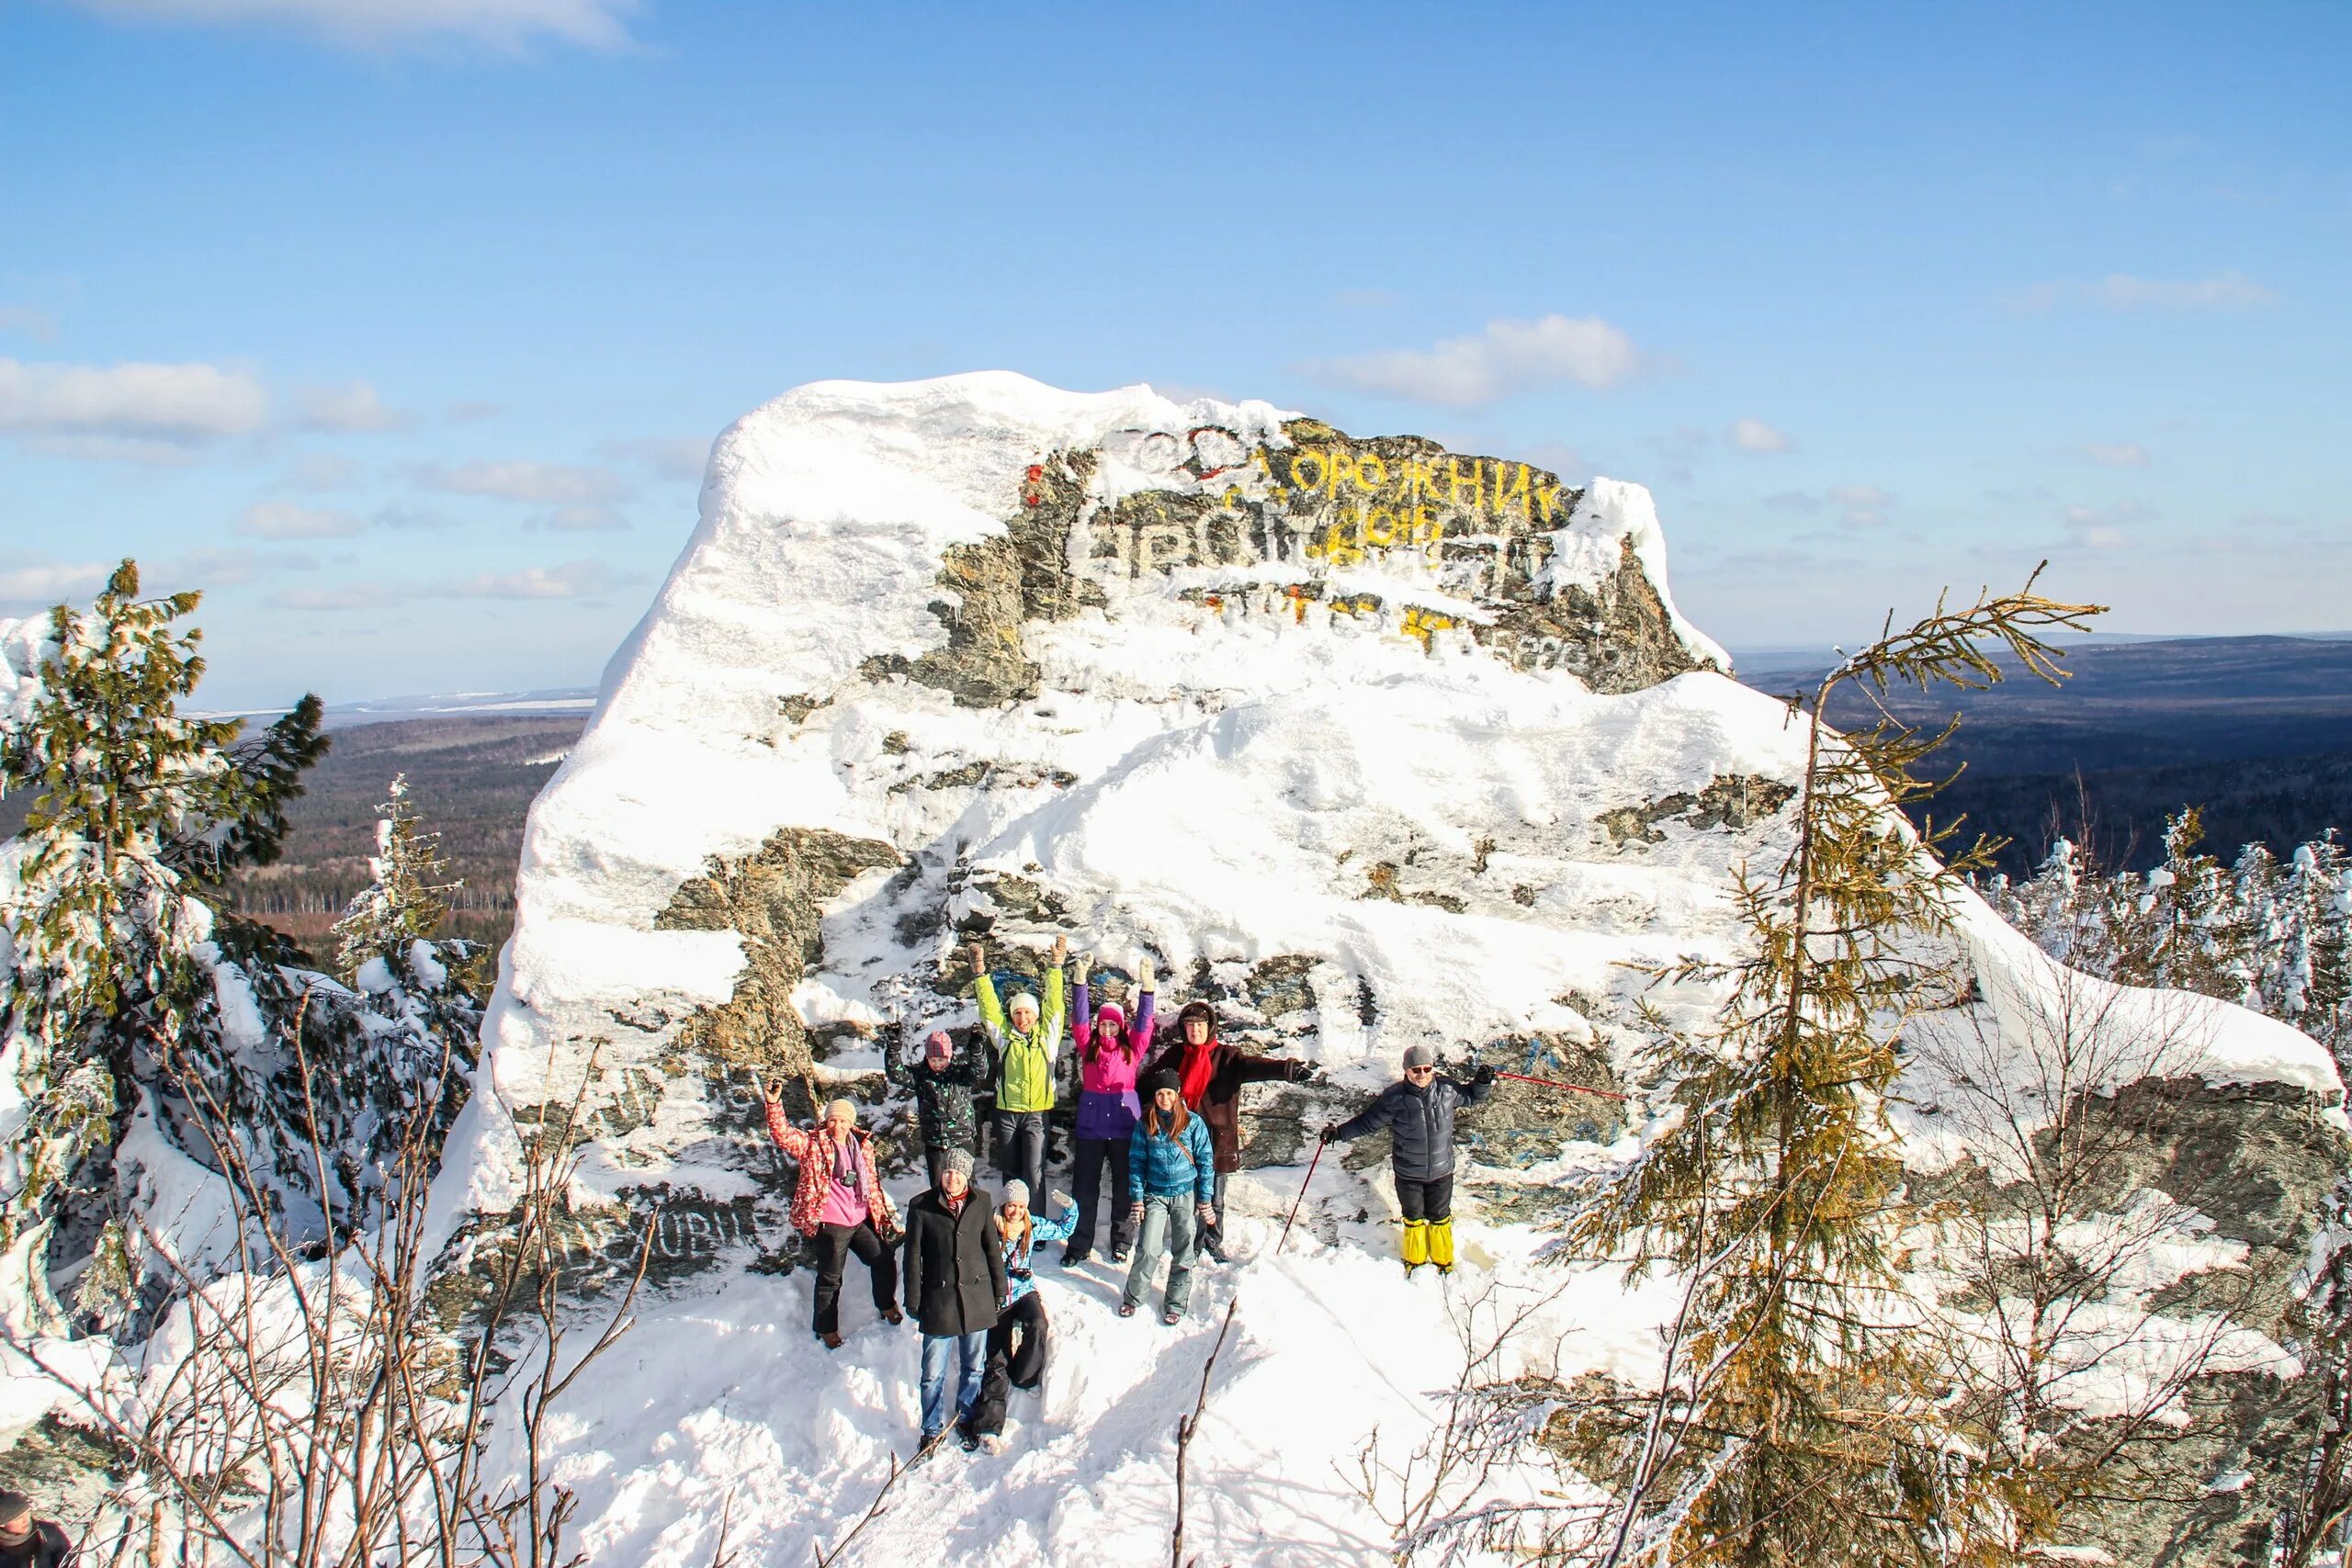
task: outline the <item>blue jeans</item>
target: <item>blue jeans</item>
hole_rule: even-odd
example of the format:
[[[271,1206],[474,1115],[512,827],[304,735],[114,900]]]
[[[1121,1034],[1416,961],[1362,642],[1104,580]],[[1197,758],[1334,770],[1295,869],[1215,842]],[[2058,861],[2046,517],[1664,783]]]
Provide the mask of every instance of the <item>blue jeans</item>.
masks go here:
[[[969,1414],[979,1394],[986,1359],[987,1332],[983,1331],[956,1336],[924,1336],[922,1339],[921,1375],[923,1440],[928,1441],[944,1431],[950,1420],[946,1396],[947,1366],[951,1351],[959,1357],[960,1370],[955,1413],[958,1420]]]

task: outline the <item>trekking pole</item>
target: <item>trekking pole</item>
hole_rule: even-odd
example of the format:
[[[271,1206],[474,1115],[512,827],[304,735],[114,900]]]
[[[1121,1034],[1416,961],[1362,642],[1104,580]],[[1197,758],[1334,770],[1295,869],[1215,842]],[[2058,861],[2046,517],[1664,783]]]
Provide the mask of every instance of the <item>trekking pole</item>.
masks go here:
[[[1286,1241],[1312,1179],[1324,1143],[1319,1138],[1298,1195],[1290,1213],[1274,1251],[1277,1256]]]
[[[1497,1078],[1526,1082],[1551,1089],[1596,1096],[1620,1101],[1629,1101],[1630,1096],[1626,1094],[1513,1072],[1497,1071]]]

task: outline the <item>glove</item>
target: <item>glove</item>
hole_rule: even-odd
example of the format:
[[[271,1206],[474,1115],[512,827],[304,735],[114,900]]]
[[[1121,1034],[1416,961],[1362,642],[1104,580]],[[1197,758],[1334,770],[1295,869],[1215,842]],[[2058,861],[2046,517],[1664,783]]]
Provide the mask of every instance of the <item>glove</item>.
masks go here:
[[[1033,1277],[1033,1271],[1028,1269],[1008,1269],[1007,1273],[1009,1280],[1023,1281],[1029,1281]]]
[[[1155,990],[1156,969],[1152,959],[1148,953],[1139,958],[1136,973],[1136,989],[1140,992],[1151,992]]]
[[[1082,986],[1087,984],[1091,966],[1091,959],[1086,955],[1080,954],[1073,962],[1073,977],[1076,984]]]
[[[1139,1227],[1144,1217],[1145,1208],[1144,1204],[1136,1203],[1131,1208],[1130,1214],[1131,1226]]]
[[[1216,1223],[1216,1213],[1213,1204],[1202,1203],[1196,1207],[1196,1217],[1202,1226],[1214,1226]]]
[[[1327,1144],[1335,1140],[1340,1129],[1340,1124],[1336,1122],[1324,1124],[1319,1134],[1319,1142]]]
[[[1474,1070],[1472,1081],[1480,1086],[1489,1085],[1497,1081],[1498,1070],[1492,1065],[1481,1064]]]
[[[1320,1067],[1314,1064],[1300,1064],[1294,1071],[1291,1081],[1298,1083],[1313,1083],[1320,1080]]]

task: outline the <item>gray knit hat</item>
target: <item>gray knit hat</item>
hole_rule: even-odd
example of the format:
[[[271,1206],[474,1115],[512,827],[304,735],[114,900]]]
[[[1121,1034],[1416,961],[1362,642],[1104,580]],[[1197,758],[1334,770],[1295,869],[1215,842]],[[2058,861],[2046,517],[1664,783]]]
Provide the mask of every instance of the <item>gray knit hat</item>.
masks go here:
[[[1000,1206],[1012,1206],[1028,1207],[1030,1194],[1027,1184],[1023,1179],[1015,1178],[1005,1182]]]
[[[1403,1059],[1403,1065],[1406,1069],[1435,1066],[1435,1054],[1432,1048],[1425,1043],[1417,1043],[1407,1048]]]
[[[973,1172],[974,1165],[973,1156],[969,1151],[962,1148],[950,1148],[943,1159],[943,1170],[957,1172],[968,1180]]]

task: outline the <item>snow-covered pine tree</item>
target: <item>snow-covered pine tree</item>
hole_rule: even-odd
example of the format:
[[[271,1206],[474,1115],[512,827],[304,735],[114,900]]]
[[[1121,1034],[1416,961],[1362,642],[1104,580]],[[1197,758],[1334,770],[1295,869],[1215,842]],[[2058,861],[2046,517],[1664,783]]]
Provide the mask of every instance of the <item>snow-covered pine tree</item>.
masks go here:
[[[447,865],[438,848],[438,834],[425,829],[418,819],[404,774],[396,774],[387,788],[376,830],[376,852],[369,860],[371,885],[354,898],[329,934],[335,944],[336,971],[349,981],[367,962],[404,951],[411,942],[429,938],[448,912],[448,897],[461,885],[438,881]]]
[[[2265,1007],[2329,1047],[2346,1077],[2352,1077],[2352,862],[2333,829],[2297,848],[2278,895],[2285,926],[2285,949],[2275,1001],[2267,998]]]
[[[59,605],[39,655],[37,696],[0,739],[5,786],[36,793],[22,832],[0,852],[0,1246],[22,1248],[40,1291],[66,1293],[101,1321],[125,1305],[160,1238],[195,1268],[230,1260],[247,1237],[179,1234],[186,1215],[151,1216],[139,1210],[137,1172],[118,1168],[118,1146],[143,1106],[164,1138],[209,1164],[198,1128],[233,1129],[254,1166],[275,1175],[285,1240],[296,1244],[371,1183],[370,1162],[422,1108],[444,1120],[462,1093],[474,1041],[465,1005],[413,1007],[405,993],[381,1006],[311,970],[299,949],[269,929],[214,911],[204,896],[238,867],[275,857],[304,770],[326,749],[313,696],[251,740],[239,741],[239,723],[181,714],[202,672],[198,631],[176,626],[199,603],[195,592],[141,600],[135,563],[124,561],[87,613]],[[419,1060],[455,1055],[455,1067],[425,1072]],[[322,1191],[314,1144],[332,1168]],[[445,1021],[465,1033],[427,1038]]]
[[[1837,688],[1856,682],[1882,694],[1893,682],[1980,687],[2002,676],[1981,645],[2003,644],[2032,672],[2054,682],[2064,672],[2037,632],[2081,626],[2100,607],[2056,603],[2031,592],[2025,591],[1931,616],[1844,661],[1797,710],[1809,733],[1807,767],[1795,804],[1796,846],[1772,878],[1744,878],[1739,901],[1756,951],[1730,967],[1690,963],[1659,973],[1668,981],[1730,982],[1716,1027],[1699,1037],[1662,1037],[1659,1066],[1675,1107],[1634,1162],[1585,1208],[1571,1234],[1586,1254],[1672,1267],[1688,1289],[1656,1393],[1632,1408],[1617,1402],[1571,1416],[1570,1446],[1618,1492],[1623,1512],[1605,1561],[1820,1567],[1951,1560],[1962,1546],[1992,1562],[1972,1537],[1979,1509],[2007,1506],[1966,1464],[1969,1445],[1938,1408],[1936,1371],[1903,1306],[1896,1247],[1910,1216],[1884,1097],[1900,1066],[1895,1042],[1905,1018],[1941,987],[1926,940],[1949,932],[1955,873],[1985,863],[1988,843],[1939,864],[1951,829],[1913,834],[1899,808],[1934,792],[1913,770],[1951,731],[1929,735],[1888,719],[1869,733],[1841,738],[1820,719]]]
[[[2190,990],[2251,1005],[2256,993],[2252,986],[2251,930],[2237,901],[2229,872],[2217,858],[2198,849],[2205,835],[2199,808],[2189,806],[2166,821],[2165,862],[2141,877],[2119,876],[2113,884],[2112,919],[2117,933],[2117,966],[2111,977],[2128,984]]]

